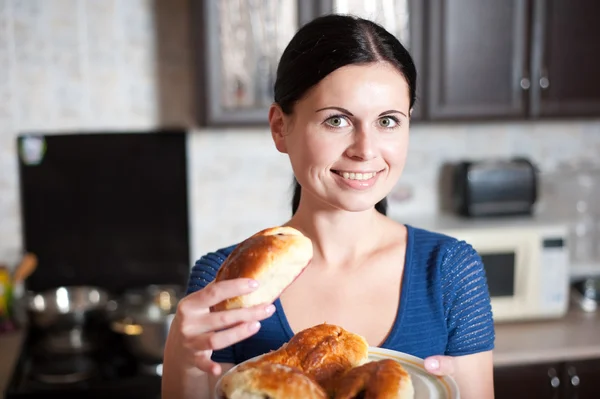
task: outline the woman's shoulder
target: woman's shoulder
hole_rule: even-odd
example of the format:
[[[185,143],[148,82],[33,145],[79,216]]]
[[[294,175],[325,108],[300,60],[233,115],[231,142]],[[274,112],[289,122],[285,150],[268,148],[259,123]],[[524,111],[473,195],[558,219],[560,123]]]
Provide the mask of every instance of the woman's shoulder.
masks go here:
[[[418,252],[426,254],[432,254],[440,258],[444,258],[456,252],[475,252],[474,248],[467,242],[445,234],[410,225],[407,225],[409,244],[412,240],[412,250]]]
[[[203,288],[208,284],[215,279],[217,272],[225,260],[235,248],[238,245],[236,244],[221,248],[211,252],[206,253],[197,260],[191,269],[188,282],[187,290],[187,294],[197,291]]]
[[[484,265],[482,259],[472,245],[467,242],[448,235],[409,226],[409,238],[412,234],[416,254],[423,255],[417,262],[420,266],[427,265],[419,269],[431,280],[427,281],[437,287],[447,325],[448,339],[446,355],[455,356],[470,354],[493,349],[495,339],[491,304]]]
[[[407,225],[410,249],[412,254],[413,260],[422,261],[440,270],[442,279],[449,276],[454,275],[459,271],[463,274],[467,269],[483,269],[482,260],[477,252],[470,243],[445,234],[425,229]]]

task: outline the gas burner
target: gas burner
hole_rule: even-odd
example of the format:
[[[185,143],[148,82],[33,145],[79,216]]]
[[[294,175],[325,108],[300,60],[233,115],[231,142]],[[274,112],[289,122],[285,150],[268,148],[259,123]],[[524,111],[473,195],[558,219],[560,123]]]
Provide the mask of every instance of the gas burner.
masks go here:
[[[80,330],[76,329],[64,332],[47,334],[40,342],[38,349],[40,352],[57,354],[65,354],[88,353],[94,350],[96,346],[95,342],[86,334],[85,334]]]
[[[59,398],[63,399],[80,398],[146,399],[160,398],[161,386],[160,367],[156,364],[149,365],[144,370],[140,361],[128,352],[122,337],[114,335],[97,341],[95,335],[90,337],[96,349],[86,353],[59,353],[46,350],[44,342],[48,343],[47,335],[35,330],[28,330],[26,339],[22,344],[19,357],[5,391],[0,393],[7,399]]]
[[[75,356],[59,356],[39,357],[34,360],[32,367],[32,375],[37,381],[49,384],[70,384],[82,382],[88,380],[94,376],[97,371],[95,363],[92,359],[85,356],[73,355]]]

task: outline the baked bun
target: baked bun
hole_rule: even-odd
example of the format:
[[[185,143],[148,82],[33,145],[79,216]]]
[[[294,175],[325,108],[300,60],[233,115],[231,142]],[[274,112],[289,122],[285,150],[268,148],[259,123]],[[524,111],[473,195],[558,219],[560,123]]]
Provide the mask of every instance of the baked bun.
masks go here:
[[[256,361],[244,364],[241,369],[250,368],[262,363],[274,363],[294,367],[308,375],[329,392],[337,380],[347,371],[368,361],[368,343],[362,336],[349,332],[338,326],[324,323],[301,331],[296,334],[278,350],[266,354]]]
[[[224,375],[221,382],[221,389],[225,399],[262,399],[266,398],[273,399],[327,399],[328,397],[325,391],[317,384],[302,372],[291,367],[279,364],[269,363],[261,363],[260,365],[241,371]]]
[[[313,249],[311,240],[296,229],[289,227],[274,227],[260,231],[239,244],[224,261],[217,273],[214,282],[239,278],[248,278],[256,280],[260,283],[259,287],[251,293],[226,300],[212,307],[211,311],[217,311],[254,306],[260,304],[274,302],[281,294],[301,273],[312,259]]]
[[[396,361],[389,359],[385,359],[364,364],[349,371],[340,379],[336,385],[334,399],[414,399],[414,390],[411,378],[407,371]]]

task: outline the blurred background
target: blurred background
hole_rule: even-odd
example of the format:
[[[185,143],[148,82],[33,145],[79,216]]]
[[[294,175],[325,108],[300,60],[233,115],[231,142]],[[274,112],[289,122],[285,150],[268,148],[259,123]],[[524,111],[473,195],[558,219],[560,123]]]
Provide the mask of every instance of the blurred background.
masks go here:
[[[76,384],[92,396],[95,379],[115,382],[114,396],[125,392],[123,386],[143,374],[136,383],[153,389],[140,397],[157,395],[163,341],[190,267],[203,254],[235,243],[263,228],[285,222],[291,214],[292,174],[288,159],[274,149],[266,119],[279,55],[300,25],[319,15],[334,11],[372,18],[393,32],[411,52],[419,71],[417,97],[406,169],[389,199],[389,215],[402,222],[451,234],[471,241],[484,258],[498,323],[497,386],[497,397],[600,398],[600,320],[596,306],[600,268],[600,141],[600,3],[595,0],[324,0],[0,0],[0,279],[1,359],[20,359],[0,366],[10,397],[28,394],[48,395],[47,389]],[[117,371],[114,358],[99,360],[91,355],[105,338],[88,334],[88,319],[97,314],[122,341],[132,367]],[[36,319],[76,313],[72,308],[85,309],[85,321]],[[65,356],[64,363],[49,362],[58,352]],[[537,393],[518,397],[524,385]]]

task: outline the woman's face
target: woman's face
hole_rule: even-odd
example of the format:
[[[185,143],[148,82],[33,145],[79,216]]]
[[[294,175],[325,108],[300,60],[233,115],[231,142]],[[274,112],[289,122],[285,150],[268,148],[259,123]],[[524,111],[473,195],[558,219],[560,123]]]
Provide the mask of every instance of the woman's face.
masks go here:
[[[389,63],[374,63],[365,65],[351,65],[337,69],[316,85],[295,105],[293,114],[289,116],[283,114],[277,106],[272,106],[270,114],[271,128],[277,149],[289,155],[294,174],[302,187],[303,200],[320,201],[332,207],[349,211],[363,211],[371,208],[392,190],[404,168],[409,138],[409,88],[405,78]]]

